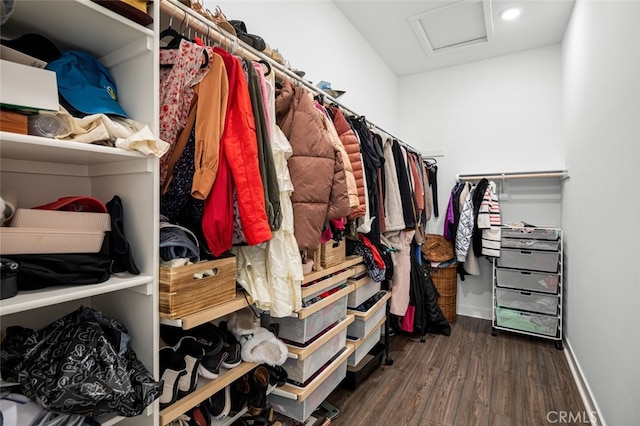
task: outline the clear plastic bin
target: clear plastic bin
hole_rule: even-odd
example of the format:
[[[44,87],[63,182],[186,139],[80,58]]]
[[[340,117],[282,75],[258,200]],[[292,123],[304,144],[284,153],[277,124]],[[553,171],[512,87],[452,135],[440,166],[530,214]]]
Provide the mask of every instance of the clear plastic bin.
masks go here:
[[[556,315],[558,311],[558,296],[525,291],[510,290],[497,288],[496,291],[496,299],[499,306],[552,315]]]
[[[357,280],[347,280],[350,284],[355,286],[355,290],[348,295],[347,304],[347,308],[354,308],[360,305],[380,291],[382,283],[374,281],[368,274]]]
[[[502,248],[500,257],[497,260],[497,266],[502,267],[522,269],[549,272],[557,272],[558,270],[559,252],[550,252],[527,250],[508,249]]]
[[[346,328],[319,348],[310,356],[301,360],[288,358],[282,366],[287,372],[289,378],[297,382],[303,383],[307,380],[342,349],[345,345],[347,332]]]
[[[357,345],[353,353],[349,357],[347,361],[347,366],[356,366],[379,341],[381,336],[382,326],[378,326],[370,335],[365,338],[361,338],[357,340],[365,340],[361,342],[358,341],[352,342]]]
[[[360,338],[367,336],[375,327],[381,319],[385,316],[386,310],[386,303],[380,305],[376,308],[377,304],[371,307],[369,312],[373,309],[373,312],[369,318],[365,320],[362,318],[356,315],[353,323],[348,326],[347,331],[347,335],[351,337]]]
[[[505,287],[523,290],[557,294],[559,282],[559,274],[555,273],[548,273],[525,271],[512,270],[496,268],[497,287]]]
[[[507,308],[496,307],[496,324],[501,327],[549,336],[557,337],[558,331],[558,317],[519,311]]]
[[[558,251],[560,243],[559,241],[546,240],[526,239],[501,238],[501,247],[506,248],[511,248],[531,250],[539,250],[554,251]]]

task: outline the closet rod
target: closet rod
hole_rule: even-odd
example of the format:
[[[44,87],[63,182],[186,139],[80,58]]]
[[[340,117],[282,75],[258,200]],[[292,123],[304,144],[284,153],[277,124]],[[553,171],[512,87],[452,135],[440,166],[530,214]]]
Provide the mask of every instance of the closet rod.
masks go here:
[[[360,115],[342,104],[335,98],[296,74],[275,60],[221,29],[215,23],[210,21],[192,9],[177,0],[160,0],[160,10],[172,19],[173,24],[179,23],[192,29],[204,38],[210,39],[232,53],[240,56],[249,60],[263,60],[268,62],[278,77],[287,77],[306,87],[309,91],[320,95],[329,100],[338,107],[352,115],[359,117]],[[419,155],[417,150],[365,118],[368,125],[387,135],[390,139],[395,139],[407,149]],[[228,49],[228,46],[235,46],[235,48]]]
[[[567,170],[556,170],[554,171],[521,172],[492,173],[490,174],[457,174],[457,181],[476,181],[484,178],[489,179],[515,179],[538,178],[557,178],[564,179],[569,177]]]

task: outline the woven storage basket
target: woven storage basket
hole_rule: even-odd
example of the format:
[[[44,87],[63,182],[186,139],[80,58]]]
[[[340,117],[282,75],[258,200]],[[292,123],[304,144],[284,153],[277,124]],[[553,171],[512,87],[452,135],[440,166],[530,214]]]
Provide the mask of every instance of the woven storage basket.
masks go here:
[[[457,269],[456,264],[445,268],[428,268],[430,274],[435,286],[439,293],[438,304],[448,322],[453,322],[456,317],[457,282]]]

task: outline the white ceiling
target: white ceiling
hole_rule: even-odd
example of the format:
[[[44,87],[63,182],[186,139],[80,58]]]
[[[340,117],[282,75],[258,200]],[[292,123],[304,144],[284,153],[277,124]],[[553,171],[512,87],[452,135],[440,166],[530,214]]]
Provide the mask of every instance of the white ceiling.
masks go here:
[[[573,0],[333,0],[339,9],[394,72],[399,77],[530,49],[555,44],[561,42],[574,4]],[[512,6],[520,8],[522,12],[519,18],[513,21],[504,21],[498,16],[501,11]]]

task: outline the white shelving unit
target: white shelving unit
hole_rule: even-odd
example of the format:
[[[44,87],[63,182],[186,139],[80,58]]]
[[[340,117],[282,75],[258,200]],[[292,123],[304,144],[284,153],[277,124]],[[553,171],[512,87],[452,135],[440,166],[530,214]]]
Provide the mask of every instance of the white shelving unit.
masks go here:
[[[0,301],[0,318],[3,330],[12,324],[38,329],[84,305],[100,311],[125,325],[131,336],[131,346],[148,370],[158,377],[159,316],[158,311],[158,247],[159,183],[157,158],[116,148],[0,132],[0,179],[2,186],[14,189],[18,192],[18,207],[27,208],[53,201],[63,196],[78,195],[92,196],[106,203],[117,194],[123,201],[125,234],[130,244],[136,264],[141,272],[138,276],[124,273],[114,275],[105,283],[81,286],[69,285],[19,293],[16,297]],[[38,33],[48,38],[63,51],[73,49],[86,51],[99,59],[110,71],[116,82],[120,103],[131,118],[148,125],[157,136],[159,127],[158,110],[158,43],[153,29],[144,27],[89,0],[68,0],[64,1],[18,1],[10,18],[2,27],[2,37],[13,38],[28,33]],[[156,401],[141,415],[131,418],[105,416],[105,424],[132,425],[158,425],[158,406]],[[153,5],[150,11],[157,22],[159,10]]]

